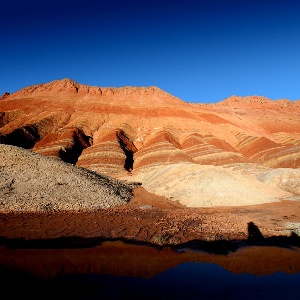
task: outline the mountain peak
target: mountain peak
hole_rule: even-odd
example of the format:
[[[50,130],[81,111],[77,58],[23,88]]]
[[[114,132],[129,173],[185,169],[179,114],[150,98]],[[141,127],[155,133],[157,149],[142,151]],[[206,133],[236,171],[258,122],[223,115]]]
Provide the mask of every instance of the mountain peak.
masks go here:
[[[75,94],[79,92],[80,91],[86,93],[92,92],[97,92],[101,95],[101,91],[99,87],[94,87],[86,85],[82,85],[75,81],[69,78],[62,78],[64,79],[50,81],[52,82],[38,84],[25,87],[16,92],[11,94],[11,97],[15,98],[16,97],[27,97],[29,96],[41,94],[41,95],[46,94],[53,92],[57,93],[58,92],[62,92],[66,93]]]
[[[101,97],[102,101],[116,103],[114,102],[119,102],[144,106],[168,106],[179,105],[184,103],[183,101],[156,86],[141,87],[133,86],[111,87],[102,87],[80,84],[72,79],[68,78],[64,78],[62,79],[56,80],[46,83],[38,84],[26,87],[16,92],[9,95],[4,95],[3,97],[11,99],[33,97],[38,96],[47,97],[45,98],[55,96],[56,100],[62,97],[71,99],[78,96]]]

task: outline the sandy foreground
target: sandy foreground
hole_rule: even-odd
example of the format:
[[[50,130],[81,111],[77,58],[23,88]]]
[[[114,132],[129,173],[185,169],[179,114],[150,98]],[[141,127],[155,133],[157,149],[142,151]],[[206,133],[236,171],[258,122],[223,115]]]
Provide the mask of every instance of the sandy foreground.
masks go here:
[[[251,234],[259,239],[261,235],[265,238],[278,237],[298,237],[300,230],[300,202],[287,200],[279,202],[245,206],[209,208],[189,208],[148,192],[143,187],[139,187],[134,190],[134,196],[129,203],[112,208],[89,211],[76,212],[68,211],[36,213],[32,212],[16,213],[0,213],[0,234],[2,243],[6,244],[14,240],[31,241],[39,239],[48,240],[67,238],[81,238],[92,239],[96,238],[107,239],[123,239],[127,241],[145,242],[157,245],[177,245],[196,240],[210,241],[225,240],[247,240]],[[249,229],[250,222],[253,226]]]

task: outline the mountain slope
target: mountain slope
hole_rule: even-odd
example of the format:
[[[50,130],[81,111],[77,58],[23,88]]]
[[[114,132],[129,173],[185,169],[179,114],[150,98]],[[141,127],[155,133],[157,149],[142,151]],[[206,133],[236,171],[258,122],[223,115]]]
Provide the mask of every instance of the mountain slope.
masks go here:
[[[242,98],[234,96],[216,104],[189,104],[155,87],[136,87],[104,88],[81,85],[70,79],[64,79],[25,88],[15,93],[3,95],[0,105],[0,142],[23,147],[44,155],[59,157],[63,160],[114,176],[123,175],[134,169],[154,165],[163,165],[167,162],[180,162],[191,161],[195,163],[220,165],[239,162],[250,162],[273,167],[287,167],[298,168],[300,164],[300,102],[284,100],[272,101],[264,97],[255,96]],[[164,135],[166,142],[160,141]]]
[[[0,211],[37,211],[41,212],[67,210],[83,210],[107,208],[125,204],[130,200],[133,195],[131,186],[115,179],[97,174],[88,170],[71,165],[55,159],[36,154],[15,146],[5,145],[0,145],[0,154],[1,152],[0,165],[1,174],[0,181]]]
[[[284,99],[273,101],[264,97],[256,96],[241,97],[232,96],[216,104],[189,104],[156,87],[130,87],[110,88],[94,87],[80,84],[70,79],[63,79],[27,87],[11,94],[5,93],[0,99],[0,143],[26,148],[32,152],[61,159],[62,161],[117,178],[139,178],[145,186],[149,186],[153,192],[180,198],[182,203],[190,205],[205,205],[203,201],[182,199],[177,195],[184,194],[183,186],[178,193],[174,184],[167,193],[157,186],[165,186],[174,181],[174,176],[182,179],[183,174],[198,173],[193,169],[205,165],[216,166],[210,172],[216,172],[218,180],[236,179],[228,182],[228,190],[233,182],[248,182],[242,190],[261,190],[267,197],[261,197],[257,192],[254,200],[246,203],[268,202],[298,194],[297,189],[287,190],[293,194],[281,194],[283,184],[279,185],[280,189],[270,191],[271,181],[266,179],[257,182],[263,171],[271,171],[278,168],[285,169],[298,169],[300,165],[300,101],[291,101]],[[237,190],[221,205],[240,205],[242,191]],[[300,184],[299,179],[284,171],[281,180],[285,182],[294,181],[288,186]],[[169,175],[161,177],[161,182],[156,182],[157,178],[153,175],[144,182],[144,176],[153,170]],[[184,166],[182,175],[175,167],[173,172],[161,171],[171,165]],[[209,192],[218,191],[216,183],[207,190],[203,197],[210,198]],[[250,184],[244,177],[235,177],[240,173],[256,180]],[[226,169],[238,174],[228,176]],[[216,201],[211,201],[211,205],[215,205]],[[194,188],[188,184],[190,190]]]

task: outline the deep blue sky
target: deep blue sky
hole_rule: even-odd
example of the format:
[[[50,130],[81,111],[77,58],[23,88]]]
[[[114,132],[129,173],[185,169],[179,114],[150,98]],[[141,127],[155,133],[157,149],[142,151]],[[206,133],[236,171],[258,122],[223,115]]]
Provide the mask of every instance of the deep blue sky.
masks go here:
[[[0,31],[0,95],[5,91],[14,92],[26,86],[39,83],[45,83],[55,79],[70,78],[80,83],[105,87],[110,86],[157,86],[187,102],[218,102],[232,95],[262,95],[272,99],[287,98],[291,100],[300,99],[300,0],[209,0],[205,1],[181,0],[149,0],[47,1],[17,1],[11,0],[1,4]]]

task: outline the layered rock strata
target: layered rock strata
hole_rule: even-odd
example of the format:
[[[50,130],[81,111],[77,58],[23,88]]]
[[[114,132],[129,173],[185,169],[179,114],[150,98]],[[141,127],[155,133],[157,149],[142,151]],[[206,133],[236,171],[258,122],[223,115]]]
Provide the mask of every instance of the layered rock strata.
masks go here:
[[[233,96],[215,104],[189,104],[155,87],[137,87],[103,88],[79,84],[71,79],[63,79],[27,87],[11,94],[5,93],[0,99],[0,143],[18,146],[46,156],[53,156],[70,163],[79,165],[97,172],[115,176],[123,176],[135,170],[144,171],[153,167],[176,163],[190,162],[202,165],[216,165],[220,166],[235,163],[253,163],[273,168],[300,168],[300,102],[283,99],[274,101],[258,96],[241,97]]]

